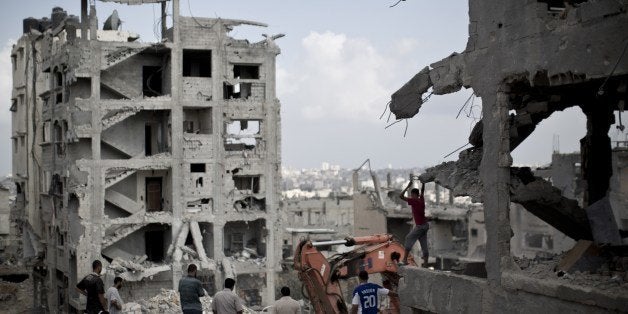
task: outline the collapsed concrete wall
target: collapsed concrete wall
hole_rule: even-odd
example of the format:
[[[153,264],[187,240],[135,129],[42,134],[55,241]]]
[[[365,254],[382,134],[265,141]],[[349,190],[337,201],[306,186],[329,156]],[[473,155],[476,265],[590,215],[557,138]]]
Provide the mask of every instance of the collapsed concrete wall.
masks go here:
[[[614,122],[613,112],[623,109],[626,98],[628,66],[622,54],[628,44],[621,34],[628,24],[627,3],[608,0],[555,2],[529,1],[469,1],[469,39],[465,51],[449,56],[425,69],[393,95],[390,108],[399,118],[411,117],[419,111],[425,93],[431,88],[435,95],[453,92],[463,87],[473,89],[475,94],[483,99],[482,120],[472,131],[469,142],[473,147],[462,152],[459,160],[428,169],[422,180],[439,182],[459,195],[469,195],[483,202],[487,234],[486,261],[490,301],[482,304],[481,310],[535,308],[525,300],[500,303],[499,299],[514,292],[522,296],[523,285],[505,285],[509,282],[518,282],[517,271],[510,256],[511,233],[508,214],[510,202],[518,202],[535,215],[575,239],[594,239],[588,222],[593,217],[584,210],[606,197],[612,172],[609,126]],[[509,153],[532,133],[536,124],[553,114],[571,106],[578,106],[587,117],[587,135],[581,141],[582,177],[585,182],[582,207],[541,178],[532,176],[528,169],[511,168],[512,159]],[[626,299],[621,297],[609,303],[593,301],[585,305],[580,298],[538,289],[526,297],[557,308],[584,311],[626,308]],[[437,289],[432,295],[417,302],[407,302],[409,306],[431,311],[454,312],[454,308],[433,306],[425,301],[443,299],[448,300],[446,289]],[[465,280],[456,278],[451,284],[452,289],[462,288]],[[411,98],[400,97],[409,94],[416,95]],[[423,282],[421,277],[412,282]],[[599,308],[590,309],[591,303]]]

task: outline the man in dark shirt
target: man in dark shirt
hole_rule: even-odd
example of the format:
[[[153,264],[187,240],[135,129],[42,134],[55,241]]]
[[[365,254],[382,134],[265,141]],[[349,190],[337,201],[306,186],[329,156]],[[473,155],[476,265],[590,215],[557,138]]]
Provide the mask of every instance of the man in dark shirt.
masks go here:
[[[104,284],[100,276],[102,269],[102,264],[99,260],[95,260],[92,264],[93,273],[86,276],[76,285],[76,289],[83,295],[87,296],[86,313],[91,314],[106,313],[107,307],[107,303],[104,296],[105,292],[104,288]]]
[[[420,192],[415,188],[411,190],[409,199],[404,196],[407,191],[412,185],[412,180],[405,189],[400,193],[400,198],[407,202],[411,207],[415,225],[411,231],[406,237],[405,242],[405,255],[402,263],[407,264],[408,255],[417,240],[420,242],[423,259],[423,267],[427,267],[429,254],[427,240],[427,232],[429,229],[429,225],[425,215],[425,206],[424,193],[425,185],[422,183]]]
[[[181,307],[184,314],[202,314],[203,312],[202,305],[200,299],[200,297],[205,295],[205,291],[203,290],[201,281],[196,278],[197,270],[197,266],[194,264],[190,264],[187,269],[188,275],[180,279],[178,290],[180,294]]]

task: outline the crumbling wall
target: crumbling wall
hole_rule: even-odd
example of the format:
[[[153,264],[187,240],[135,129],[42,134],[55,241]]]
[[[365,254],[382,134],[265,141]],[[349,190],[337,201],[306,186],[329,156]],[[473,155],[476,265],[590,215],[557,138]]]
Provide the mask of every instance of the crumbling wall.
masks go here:
[[[407,297],[416,301],[405,301],[413,307],[436,312],[463,311],[506,311],[515,310],[534,311],[550,309],[592,312],[625,307],[625,300],[601,294],[600,299],[583,304],[585,290],[571,289],[558,284],[533,280],[525,281],[525,276],[518,276],[510,256],[511,233],[508,214],[510,201],[520,203],[533,214],[575,239],[591,239],[592,235],[586,213],[576,200],[567,198],[547,181],[533,176],[526,168],[512,168],[510,152],[531,134],[540,121],[568,107],[579,106],[587,117],[587,134],[582,141],[582,176],[586,181],[582,205],[586,207],[603,198],[608,189],[611,172],[611,148],[607,133],[613,121],[613,111],[618,109],[626,95],[625,88],[628,63],[620,62],[626,39],[619,35],[628,23],[626,3],[607,0],[558,3],[535,1],[473,1],[469,2],[469,39],[465,51],[437,62],[397,92],[397,96],[412,92],[421,96],[397,104],[402,98],[394,97],[390,107],[393,112],[405,118],[418,111],[425,94],[431,86],[435,94],[452,92],[464,87],[473,88],[475,95],[482,98],[482,121],[473,130],[469,140],[473,148],[463,152],[457,162],[444,164],[428,170],[423,180],[434,180],[451,189],[458,195],[469,195],[483,202],[487,236],[486,249],[486,266],[489,290],[484,289],[481,282],[471,283],[465,278],[448,278],[414,269],[410,271],[416,278],[411,281],[429,284],[421,289],[426,294]],[[479,300],[475,308],[458,308],[464,301],[452,303],[451,291],[481,291],[481,295],[463,295],[462,300]],[[473,151],[477,154],[475,159],[468,158]],[[469,180],[470,175],[480,180]]]

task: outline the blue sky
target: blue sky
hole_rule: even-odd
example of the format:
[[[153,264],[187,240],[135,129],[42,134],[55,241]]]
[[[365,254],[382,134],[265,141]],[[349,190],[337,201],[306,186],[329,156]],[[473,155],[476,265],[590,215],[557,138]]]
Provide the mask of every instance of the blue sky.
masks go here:
[[[269,28],[239,27],[232,32],[233,37],[261,40],[261,34],[285,33],[286,37],[276,40],[282,50],[277,62],[277,92],[282,105],[282,165],[290,167],[318,167],[324,161],[350,168],[358,166],[365,158],[370,158],[374,167],[417,167],[434,165],[444,161],[443,157],[466,142],[474,118],[465,116],[455,119],[458,110],[472,92],[468,89],[454,94],[432,97],[417,116],[409,121],[407,135],[403,137],[405,123],[401,122],[387,129],[385,119],[378,120],[391,94],[423,67],[465,48],[468,31],[468,2],[451,0],[433,1],[407,0],[392,9],[388,6],[397,1],[321,0],[316,1],[240,0],[218,1],[196,0],[181,0],[180,13],[186,15],[254,20],[268,24]],[[21,36],[22,18],[49,16],[53,6],[61,6],[71,14],[80,15],[80,0],[49,1],[39,0],[24,0],[5,3],[0,14],[0,49],[0,103],[4,113],[0,117],[0,172],[10,173],[10,57],[10,44]],[[542,164],[550,161],[553,135],[559,134],[561,152],[578,151],[578,140],[585,134],[585,119],[578,109],[571,109],[541,123],[534,134],[512,154],[516,164]],[[122,29],[137,32],[145,42],[155,41],[154,27],[159,11],[159,5],[127,6],[96,1],[100,27],[112,10],[116,8],[123,23]],[[480,100],[476,99],[474,116],[479,116]],[[457,159],[456,153],[446,160]]]

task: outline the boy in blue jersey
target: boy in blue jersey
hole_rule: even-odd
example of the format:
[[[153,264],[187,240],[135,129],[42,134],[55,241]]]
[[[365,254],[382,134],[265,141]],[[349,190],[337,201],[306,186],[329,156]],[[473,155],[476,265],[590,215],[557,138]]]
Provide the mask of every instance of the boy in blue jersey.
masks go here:
[[[353,293],[351,313],[354,314],[374,314],[379,312],[379,296],[384,295],[395,296],[398,294],[376,284],[368,282],[368,274],[365,270],[360,271],[358,276],[361,283],[354,289]]]

